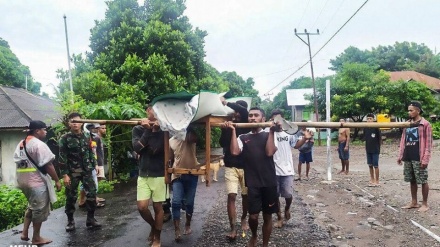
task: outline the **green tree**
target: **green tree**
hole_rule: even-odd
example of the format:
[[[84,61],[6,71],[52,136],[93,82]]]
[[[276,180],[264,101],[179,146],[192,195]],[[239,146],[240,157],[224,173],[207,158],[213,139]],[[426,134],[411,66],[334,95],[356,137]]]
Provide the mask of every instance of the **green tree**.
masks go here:
[[[372,66],[377,70],[394,71],[413,70],[438,78],[440,77],[440,54],[434,54],[432,50],[424,44],[420,44],[404,41],[406,42],[397,42],[393,45],[384,46],[380,45],[370,50],[361,50],[355,47],[350,46],[342,53],[334,59],[330,60],[331,65],[330,69],[337,71],[341,71],[345,63],[363,63]]]
[[[31,75],[29,68],[21,63],[14,53],[12,51],[7,41],[1,38],[0,39],[0,84],[20,88],[26,88],[26,79],[27,81],[27,86],[29,91],[35,93],[40,94],[41,84],[42,83],[34,81]]]

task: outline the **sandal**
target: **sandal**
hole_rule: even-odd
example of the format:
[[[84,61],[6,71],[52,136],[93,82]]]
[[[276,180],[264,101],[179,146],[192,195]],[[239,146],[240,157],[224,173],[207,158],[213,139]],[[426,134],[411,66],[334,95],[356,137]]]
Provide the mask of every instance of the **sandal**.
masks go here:
[[[100,202],[105,202],[106,200],[107,199],[97,197],[97,201]]]
[[[97,208],[100,208],[105,206],[105,204],[98,202],[96,205]]]

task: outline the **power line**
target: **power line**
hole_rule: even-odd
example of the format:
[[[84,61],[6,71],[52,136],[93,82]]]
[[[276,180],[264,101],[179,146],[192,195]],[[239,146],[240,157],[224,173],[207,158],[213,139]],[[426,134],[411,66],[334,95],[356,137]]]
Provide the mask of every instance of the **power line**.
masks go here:
[[[323,46],[316,52],[315,53],[312,57],[313,58],[332,40],[346,25],[366,4],[369,0],[366,0],[355,12],[341,27],[337,30]],[[288,79],[299,71],[308,64],[309,64],[310,61],[307,61],[296,70],[283,80],[271,89],[270,90],[266,92],[266,94],[270,92],[276,88]]]

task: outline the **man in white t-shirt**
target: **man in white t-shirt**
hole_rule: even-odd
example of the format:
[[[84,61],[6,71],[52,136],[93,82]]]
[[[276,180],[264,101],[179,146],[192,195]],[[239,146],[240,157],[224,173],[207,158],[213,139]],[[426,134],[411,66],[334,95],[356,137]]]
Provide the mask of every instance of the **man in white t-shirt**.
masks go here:
[[[42,141],[46,136],[46,124],[41,121],[31,121],[28,128],[28,133],[25,139],[18,144],[14,153],[13,159],[17,166],[17,182],[18,186],[22,191],[28,201],[28,206],[25,213],[23,229],[21,236],[21,240],[25,241],[29,241],[28,232],[31,221],[33,225],[32,245],[41,245],[51,243],[52,240],[41,237],[40,230],[43,222],[46,221],[50,212],[50,202],[56,202],[56,196],[50,179],[47,174],[56,182],[57,191],[61,190],[61,184],[52,163],[55,157],[47,145]]]
[[[277,183],[277,189],[279,197],[285,198],[284,216],[287,222],[291,216],[290,212],[290,208],[293,198],[292,192],[293,192],[294,167],[291,149],[296,147],[296,144],[300,145],[295,135],[290,135],[286,133],[280,129],[275,132],[275,139],[277,143],[278,150],[273,156],[276,171]],[[283,227],[283,221],[281,213],[281,208],[280,206],[277,213],[278,219],[277,223],[273,226],[278,227]],[[272,122],[277,116],[283,117],[283,113],[278,108],[272,112],[272,113],[270,118]]]

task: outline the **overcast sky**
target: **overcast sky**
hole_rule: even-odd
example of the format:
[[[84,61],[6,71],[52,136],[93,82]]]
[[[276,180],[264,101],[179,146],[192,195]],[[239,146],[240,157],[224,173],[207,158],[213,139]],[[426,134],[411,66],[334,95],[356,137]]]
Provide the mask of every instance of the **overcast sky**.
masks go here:
[[[290,75],[308,60],[308,47],[294,35],[294,27],[302,32],[306,28],[310,33],[320,29],[320,35],[311,36],[312,53],[318,50],[366,0],[186,0],[186,13],[192,25],[208,32],[205,42],[206,61],[221,71],[235,71],[245,79],[253,76],[261,96],[270,93],[272,98],[284,86],[298,76],[310,76],[310,66],[305,67],[297,73]],[[94,20],[100,20],[104,18],[106,7],[104,0],[13,0],[0,0],[0,37],[6,40],[23,65],[29,66],[32,76],[43,85],[43,91],[50,92],[51,85],[58,85],[55,71],[59,68],[68,69],[63,16],[66,13],[70,48],[70,54],[84,53],[89,50],[90,29],[94,26]],[[440,24],[438,17],[440,0],[370,0],[345,27],[313,60],[315,76],[320,76],[332,74],[328,69],[330,59],[334,58],[350,45],[366,50],[380,45],[391,45],[396,42],[410,41],[425,44],[433,50],[440,48]],[[278,85],[274,90],[268,91]]]

